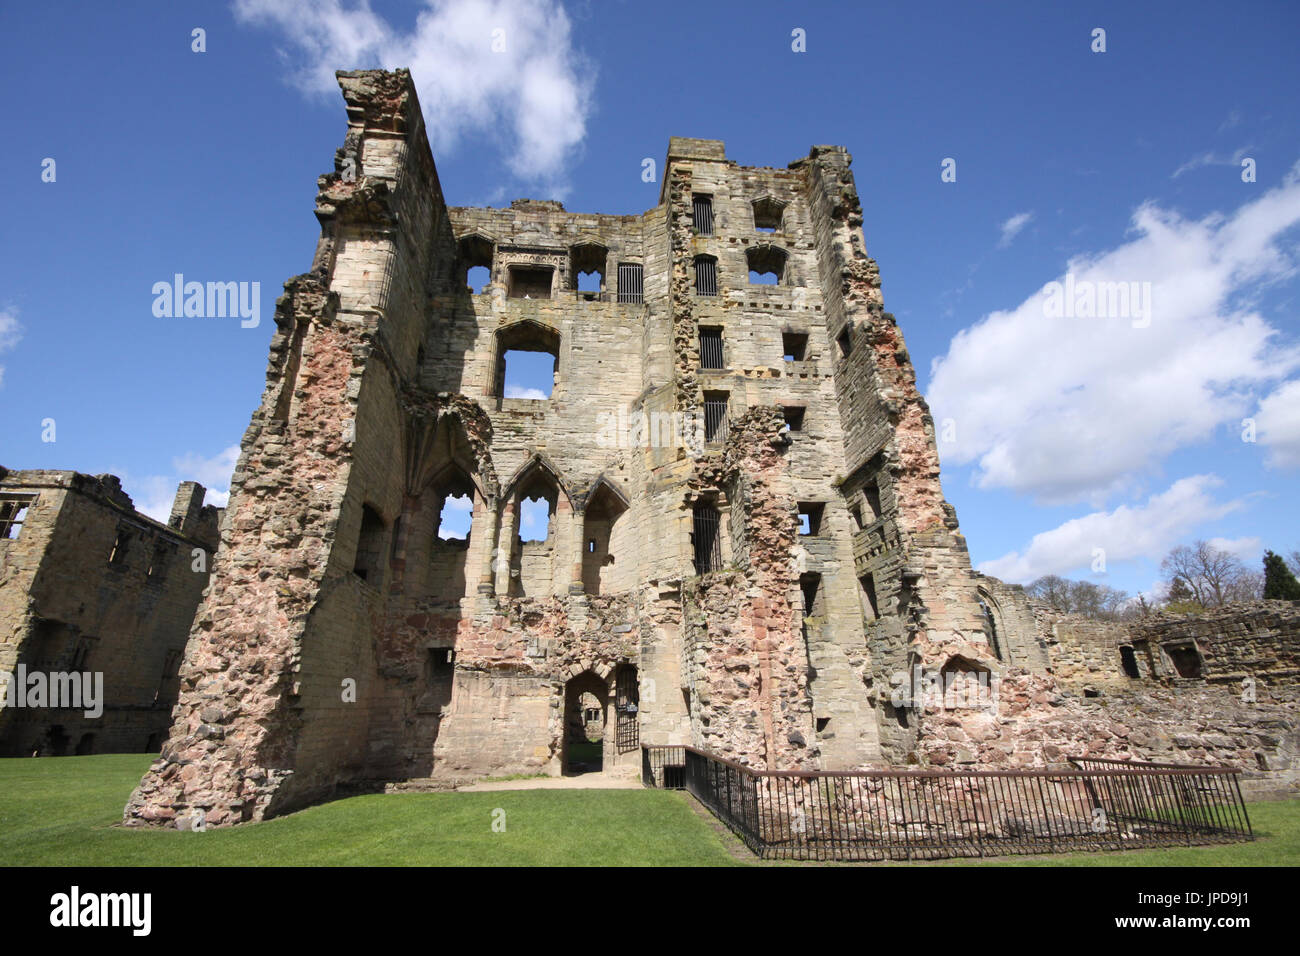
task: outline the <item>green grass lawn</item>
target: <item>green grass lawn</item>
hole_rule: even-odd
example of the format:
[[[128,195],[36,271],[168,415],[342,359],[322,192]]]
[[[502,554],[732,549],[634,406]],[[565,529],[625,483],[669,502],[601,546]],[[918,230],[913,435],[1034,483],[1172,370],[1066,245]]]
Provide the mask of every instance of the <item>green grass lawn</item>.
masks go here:
[[[149,755],[102,755],[45,759],[0,759],[0,859],[9,866],[185,865],[737,865],[735,841],[694,811],[683,793],[646,790],[544,790],[468,793],[369,795],[336,801],[263,823],[201,833],[128,829],[118,826],[126,799],[151,761]],[[942,861],[936,865],[1125,866],[1300,866],[1300,802],[1250,804],[1250,816],[1260,839],[1248,844],[1110,853],[1032,856],[989,860]],[[492,832],[493,811],[505,810],[505,833]]]

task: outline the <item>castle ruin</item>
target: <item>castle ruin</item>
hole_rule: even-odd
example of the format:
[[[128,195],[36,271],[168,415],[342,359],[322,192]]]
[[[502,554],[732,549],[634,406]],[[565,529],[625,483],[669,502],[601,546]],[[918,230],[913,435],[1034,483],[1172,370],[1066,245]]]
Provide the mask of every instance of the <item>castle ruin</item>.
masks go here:
[[[1089,732],[1103,755],[1161,755],[1112,731],[1125,715],[1092,712],[1101,682],[1112,699],[1160,677],[1160,637],[1144,648],[1146,673],[1127,673],[1134,641],[1119,629],[1058,621],[1015,589],[973,571],[953,508],[943,499],[933,423],[862,235],[863,211],[845,148],[819,145],[784,168],[739,166],[716,140],[671,138],[657,206],[638,216],[570,213],[555,201],[517,200],[507,208],[447,207],[408,72],[340,72],[349,128],[331,174],[320,177],[316,211],[322,230],[310,271],[288,281],[277,309],[265,390],[241,446],[211,581],[191,629],[171,736],[125,810],[128,824],[178,825],[197,808],[212,826],[262,819],[353,788],[420,779],[442,786],[489,775],[639,770],[641,744],[689,744],[758,769],[835,770],[881,765],[1042,764]],[[937,673],[951,683],[1001,681],[1003,704],[958,713],[898,694],[898,674]],[[554,371],[549,398],[506,395],[506,362],[518,352],[548,355]],[[1295,703],[1267,716],[1286,725],[1269,754],[1295,757]],[[466,539],[444,533],[450,501],[472,513]],[[1257,719],[1245,712],[1230,752],[1254,752]],[[523,510],[544,504],[545,534],[525,540]],[[1294,640],[1298,621],[1286,616],[1270,633]],[[1179,752],[1223,757],[1197,737]],[[481,266],[489,280],[475,292],[466,277]],[[1053,740],[1024,730],[1056,720]]]

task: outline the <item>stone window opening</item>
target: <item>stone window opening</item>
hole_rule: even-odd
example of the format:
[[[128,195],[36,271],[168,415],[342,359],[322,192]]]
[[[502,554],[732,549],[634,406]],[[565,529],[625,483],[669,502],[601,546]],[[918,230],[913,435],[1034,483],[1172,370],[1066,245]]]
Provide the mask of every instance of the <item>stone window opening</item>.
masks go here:
[[[70,664],[69,670],[78,671],[87,669],[87,664],[97,638],[83,636],[77,640]]]
[[[854,525],[854,530],[861,530],[864,526],[862,508],[859,503],[855,502],[850,504],[848,509]]]
[[[701,575],[716,571],[722,567],[721,538],[721,513],[714,503],[702,503],[693,508],[692,536],[693,557],[696,574]]]
[[[784,361],[806,361],[807,347],[809,337],[808,333],[786,332],[782,333],[783,357]]]
[[[785,252],[775,247],[763,246],[746,250],[749,284],[778,285],[784,282],[787,258]]]
[[[847,325],[841,331],[836,339],[842,358],[847,358],[851,353],[852,349],[852,345],[849,327]]]
[[[466,476],[457,469],[446,484],[438,492],[438,513],[434,529],[435,542],[467,545],[471,534],[474,505],[474,486]]]
[[[878,620],[880,616],[876,588],[873,574],[867,573],[859,578],[861,589],[866,602],[868,615],[871,620]]]
[[[164,539],[159,539],[155,543],[147,573],[147,579],[152,583],[160,583],[165,579],[168,565],[168,561],[175,548],[171,543]]]
[[[644,303],[643,266],[638,263],[620,263],[618,267],[618,280],[617,301],[621,303]]]
[[[1000,638],[992,605],[982,594],[978,602],[981,612],[983,628],[989,644],[997,660],[1004,661]]]
[[[543,543],[550,540],[553,528],[553,517],[555,513],[555,497],[541,489],[521,496],[519,504],[520,517],[519,540],[525,543]]]
[[[165,704],[173,699],[179,688],[179,678],[178,674],[181,657],[181,650],[171,649],[166,652],[163,662],[161,672],[153,701],[155,706]]]
[[[125,564],[126,556],[132,536],[130,531],[124,527],[119,526],[108,560],[110,566],[121,566]]]
[[[484,237],[475,235],[462,238],[458,244],[458,263],[457,270],[463,284],[473,294],[480,294],[486,290],[491,281],[494,252],[492,243]]]
[[[497,358],[494,388],[495,397],[505,399],[546,400],[552,398],[560,370],[560,334],[531,320],[513,325],[497,335]]]
[[[713,297],[718,295],[717,264],[716,257],[702,255],[694,257],[695,293],[699,296]]]
[[[813,572],[807,572],[800,575],[799,581],[804,604],[803,613],[804,618],[821,616],[821,608],[820,601],[822,594],[821,584],[823,575]]]
[[[873,479],[864,486],[863,495],[869,510],[869,520],[874,521],[880,518],[882,514],[881,500],[878,480]]]
[[[789,432],[802,432],[804,420],[806,410],[806,406],[793,406],[787,405],[782,407],[783,415],[785,423],[783,430]]]
[[[551,299],[554,273],[554,267],[526,266],[517,265],[509,267],[508,297],[512,299]]]
[[[569,267],[572,286],[580,299],[593,300],[602,299],[605,291],[608,251],[605,247],[592,243],[585,243],[571,247],[570,253]]]
[[[622,520],[628,505],[609,485],[602,481],[589,499],[583,517],[583,533],[587,543],[582,562],[582,575],[584,590],[587,594],[595,595],[614,592],[631,583],[621,579],[622,567],[616,563],[616,556],[633,545],[627,538],[628,528]]]
[[[699,332],[699,344],[702,368],[720,370],[725,368],[723,349],[723,330],[719,327],[700,327]]]
[[[820,535],[825,503],[817,502],[799,502],[798,507],[799,524],[801,536],[815,536]]]
[[[701,236],[714,236],[714,223],[712,197],[707,195],[694,195],[692,201],[693,220],[692,224],[694,234]]]
[[[1200,652],[1194,642],[1188,642],[1183,644],[1165,645],[1161,648],[1169,659],[1177,676],[1183,678],[1202,678],[1203,661]]]
[[[815,719],[815,729],[818,734],[824,734],[828,728],[831,718],[827,717],[821,717]]]
[[[30,496],[7,495],[0,498],[0,539],[18,539],[31,504],[35,498]]]
[[[433,684],[452,679],[455,668],[455,653],[454,649],[443,647],[432,647],[427,649],[428,661],[427,673],[429,682]]]
[[[752,207],[755,230],[761,232],[771,233],[782,230],[785,205],[773,199],[765,197],[754,201]]]
[[[726,441],[728,430],[728,413],[729,393],[725,392],[704,392],[705,443],[720,443]]]
[[[353,573],[362,580],[378,585],[381,574],[381,561],[385,553],[384,540],[386,526],[380,514],[368,504],[364,504],[362,510],[362,518],[357,545]]]
[[[1126,676],[1132,679],[1136,679],[1140,677],[1140,673],[1135,652],[1132,646],[1125,645],[1120,647],[1121,664],[1122,669]]]

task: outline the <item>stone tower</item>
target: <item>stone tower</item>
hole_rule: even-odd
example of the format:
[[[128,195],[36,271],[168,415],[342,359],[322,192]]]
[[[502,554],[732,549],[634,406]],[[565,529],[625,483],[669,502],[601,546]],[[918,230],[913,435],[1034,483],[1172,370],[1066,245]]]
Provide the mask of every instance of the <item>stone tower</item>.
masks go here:
[[[978,583],[940,483],[933,425],[894,318],[883,310],[878,270],[863,248],[861,206],[844,148],[820,145],[786,168],[739,167],[716,140],[671,139],[658,206],[637,217],[568,213],[559,202],[519,200],[500,210],[446,207],[408,72],[340,72],[349,130],[316,200],[322,231],[310,272],[287,281],[277,309],[265,391],[243,441],[210,585],[192,627],[172,734],[125,810],[128,823],[182,824],[197,809],[214,825],[265,818],[350,787],[417,778],[451,781],[488,774],[638,769],[640,743],[686,743],[761,769],[843,769],[905,760],[916,744],[917,721],[889,703],[888,687],[913,665],[961,659],[970,667],[997,670]],[[552,356],[555,376],[549,398],[507,396],[505,365],[519,351]],[[449,501],[473,510],[467,539],[445,533]],[[524,540],[524,503],[544,503],[545,529]],[[481,292],[466,285],[476,266],[489,270]]]

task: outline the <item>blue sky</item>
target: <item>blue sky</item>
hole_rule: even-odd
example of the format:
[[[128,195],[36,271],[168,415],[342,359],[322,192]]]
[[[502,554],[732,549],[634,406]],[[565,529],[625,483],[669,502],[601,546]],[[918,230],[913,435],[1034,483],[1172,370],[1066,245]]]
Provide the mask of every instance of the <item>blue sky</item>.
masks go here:
[[[1163,552],[1199,537],[1223,539],[1255,566],[1263,548],[1300,549],[1300,368],[1296,264],[1300,257],[1299,5],[1290,2],[1054,4],[525,3],[520,0],[344,3],[243,0],[232,3],[9,4],[0,13],[10,146],[0,154],[0,409],[0,464],[117,473],[141,507],[164,513],[177,480],[196,477],[220,496],[262,384],[275,300],[285,279],[308,268],[318,230],[312,211],[316,176],[330,169],[346,125],[333,68],[411,65],[426,109],[443,187],[454,205],[502,205],[519,196],[563,199],[571,210],[638,214],[656,203],[659,184],[641,181],[642,159],[661,161],[670,134],[722,139],[741,164],[784,166],[816,143],[843,143],[854,155],[868,250],[881,264],[886,307],[897,315],[941,431],[945,492],[956,507],[976,565],[1015,581],[1055,572],[1135,591],[1152,588]],[[260,283],[260,321],[155,316],[153,285],[179,272],[189,280]],[[1041,289],[1069,273],[1083,284],[1123,281],[1151,290],[1148,314],[1048,316]],[[941,182],[943,159],[956,160],[956,182]],[[1094,28],[1105,29],[1106,52],[1092,52]],[[1096,548],[1106,552],[1106,573],[1091,572]],[[805,31],[806,52],[792,51],[793,30]],[[192,51],[194,28],[205,30],[205,52]],[[1255,161],[1255,182],[1242,182],[1245,159]],[[1244,418],[1254,420],[1255,441],[1242,441]]]

